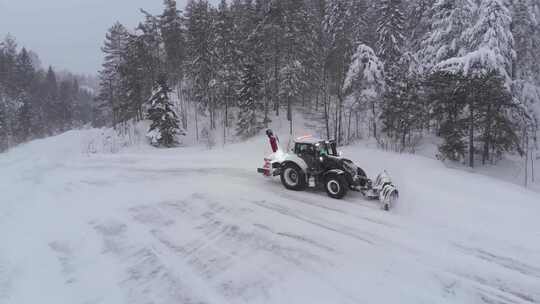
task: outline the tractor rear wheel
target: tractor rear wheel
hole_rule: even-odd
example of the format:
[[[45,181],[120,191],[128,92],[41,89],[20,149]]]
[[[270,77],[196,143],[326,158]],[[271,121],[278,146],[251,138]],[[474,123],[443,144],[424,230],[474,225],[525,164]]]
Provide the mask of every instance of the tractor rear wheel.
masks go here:
[[[301,169],[298,165],[292,163],[288,163],[281,169],[281,181],[285,188],[289,190],[299,191],[304,190],[307,186],[305,173]]]

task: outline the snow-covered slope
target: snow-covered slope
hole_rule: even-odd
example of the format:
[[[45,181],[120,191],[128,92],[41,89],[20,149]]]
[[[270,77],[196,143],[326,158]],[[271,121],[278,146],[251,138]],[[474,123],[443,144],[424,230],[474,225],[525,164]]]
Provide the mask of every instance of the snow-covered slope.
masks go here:
[[[116,154],[83,154],[89,130],[70,132],[60,136],[26,144],[0,156],[0,303],[339,303],[540,303],[540,195],[515,185],[479,175],[446,168],[437,161],[417,156],[392,154],[366,148],[352,147],[345,149],[345,155],[362,165],[371,175],[388,168],[402,192],[400,204],[390,213],[382,212],[377,204],[352,193],[343,202],[330,199],[322,192],[286,192],[277,180],[263,179],[255,170],[269,150],[264,137],[212,151],[197,147],[165,150],[151,149],[133,149]]]

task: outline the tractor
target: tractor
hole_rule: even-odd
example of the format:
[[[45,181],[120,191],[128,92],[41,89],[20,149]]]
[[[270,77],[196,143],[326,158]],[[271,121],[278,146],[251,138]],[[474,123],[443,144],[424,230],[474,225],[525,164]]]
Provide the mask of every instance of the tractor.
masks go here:
[[[399,193],[386,171],[380,174],[373,180],[369,179],[364,170],[350,160],[343,157],[341,153],[337,151],[337,145],[335,140],[323,140],[310,136],[306,136],[295,139],[292,145],[287,152],[283,152],[275,142],[279,142],[270,129],[266,132],[270,140],[274,153],[265,159],[264,167],[257,171],[267,177],[280,177],[282,185],[288,190],[301,191],[309,188],[314,189],[324,189],[331,198],[340,199],[344,198],[350,190],[362,193],[367,198],[380,200],[383,210],[390,210],[399,197]]]

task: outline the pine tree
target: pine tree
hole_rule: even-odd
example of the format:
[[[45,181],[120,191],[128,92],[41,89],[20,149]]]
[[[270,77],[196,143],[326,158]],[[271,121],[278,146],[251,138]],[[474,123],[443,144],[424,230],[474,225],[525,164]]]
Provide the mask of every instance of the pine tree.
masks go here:
[[[280,74],[281,83],[279,92],[281,99],[285,101],[287,106],[287,118],[290,123],[290,133],[293,134],[293,104],[297,103],[299,99],[307,89],[306,83],[307,73],[314,54],[312,39],[314,35],[309,26],[309,17],[306,12],[306,9],[302,1],[290,1],[283,1],[283,5],[285,13],[283,22],[284,36],[283,44],[285,59],[284,64]]]
[[[379,18],[377,24],[378,41],[377,44],[377,55],[385,64],[388,73],[393,68],[394,68],[403,53],[404,42],[405,38],[404,33],[405,19],[403,9],[403,4],[401,0],[382,0],[378,12]]]
[[[483,0],[478,9],[480,13],[478,20],[474,26],[465,33],[469,42],[469,48],[473,51],[472,60],[469,64],[470,66],[481,65],[480,69],[483,71],[491,69],[495,69],[499,70],[500,74],[506,78],[507,84],[511,79],[514,58],[515,60],[514,39],[511,30],[511,25],[512,17],[507,5],[501,0]]]
[[[216,128],[216,110],[215,89],[214,85],[216,81],[216,58],[214,50],[215,42],[215,31],[214,20],[210,4],[205,0],[195,0],[189,2],[185,11],[185,15],[187,26],[187,32],[188,54],[189,62],[188,66],[193,86],[193,96],[197,104],[196,114],[208,111],[211,131]]]
[[[49,67],[46,74],[44,84],[43,83],[44,91],[43,96],[44,108],[44,112],[45,118],[48,123],[47,134],[50,135],[56,134],[56,133],[60,128],[61,123],[57,114],[58,112],[62,110],[62,106],[59,100],[57,78],[55,73],[52,67]]]
[[[115,23],[109,30],[106,35],[106,39],[102,50],[105,55],[102,69],[99,73],[100,85],[100,91],[96,100],[97,103],[94,108],[95,114],[95,119],[94,123],[99,126],[108,122],[114,125],[120,121],[119,114],[119,108],[123,97],[121,94],[121,80],[119,70],[124,62],[125,52],[129,37],[127,29],[121,23]]]
[[[432,29],[425,34],[420,46],[419,56],[429,71],[438,64],[448,59],[462,56],[467,50],[467,42],[462,33],[472,26],[474,16],[476,7],[472,0],[437,0],[434,5],[430,10],[432,18],[429,22]]]
[[[3,152],[8,149],[9,145],[8,139],[9,133],[8,123],[7,116],[8,115],[7,110],[7,106],[5,98],[5,94],[4,89],[2,83],[0,83],[0,153]],[[1,54],[0,57],[1,59]]]
[[[512,33],[515,41],[514,48],[516,52],[516,57],[513,65],[512,78],[513,76],[512,89],[512,96],[523,105],[530,119],[521,124],[521,128],[527,131],[526,137],[530,137],[531,143],[537,138],[538,124],[540,117],[540,112],[535,111],[536,107],[540,108],[540,60],[537,55],[537,50],[540,46],[540,23],[536,21],[537,16],[535,12],[533,2],[528,0],[514,1],[512,13]],[[524,139],[525,143],[530,140]],[[528,144],[524,143],[524,146]]]
[[[260,78],[257,74],[257,70],[254,64],[247,63],[244,67],[242,78],[242,86],[239,93],[239,109],[237,125],[237,135],[246,138],[256,135],[263,127],[260,117],[260,113],[263,107],[260,101],[261,95],[261,87],[260,89],[261,82]]]
[[[467,86],[463,84],[468,83],[464,75],[443,71],[436,71],[430,75],[426,85],[426,89],[428,93],[428,99],[431,103],[432,115],[432,119],[438,124],[437,135],[443,139],[443,143],[439,147],[439,153],[438,158],[442,160],[448,159],[454,161],[459,161],[464,159],[466,155],[467,145],[467,123],[470,121],[466,119],[465,112],[466,102],[468,97]]]
[[[120,95],[119,102],[116,108],[117,118],[119,123],[125,123],[131,120],[137,121],[144,119],[143,106],[151,95],[153,86],[157,78],[156,74],[160,71],[159,64],[153,56],[157,51],[153,50],[158,46],[154,44],[154,38],[149,38],[147,34],[130,34],[124,50],[123,61],[119,67],[119,77],[120,75],[119,89]]]
[[[26,49],[24,47],[16,58],[16,61],[14,79],[17,89],[17,93],[16,98],[20,106],[19,107],[16,116],[15,136],[18,142],[23,142],[31,139],[32,133],[32,114],[33,110],[32,97],[32,88],[35,71],[30,57]]]
[[[184,67],[184,63],[186,55],[184,23],[181,11],[177,8],[177,4],[175,0],[164,0],[165,10],[159,18],[159,24],[164,47],[166,60],[165,61],[169,77],[176,82],[183,78]]]
[[[348,100],[350,104],[349,106],[355,113],[357,124],[359,119],[357,115],[364,115],[369,121],[369,125],[370,133],[374,138],[378,138],[378,122],[382,105],[380,101],[385,90],[386,84],[384,74],[384,65],[376,55],[372,48],[361,43],[353,56],[353,61],[349,68],[344,86],[344,90],[349,96]],[[359,130],[357,126],[356,132],[358,137]]]
[[[161,77],[157,82],[154,88],[154,92],[152,96],[149,100],[149,107],[147,115],[147,118],[152,121],[149,131],[149,135],[152,139],[152,143],[159,146],[172,147],[178,143],[177,137],[180,135],[185,135],[185,133],[180,127],[178,117],[169,98],[171,91],[165,77]]]
[[[331,93],[333,92],[337,99],[334,108],[334,114],[325,113],[327,120],[332,114],[334,122],[334,138],[340,143],[342,142],[343,130],[343,111],[345,94],[343,93],[344,84],[354,50],[354,46],[358,35],[356,31],[358,28],[358,18],[354,17],[352,13],[353,5],[354,1],[333,0],[328,3],[327,12],[324,28],[325,28],[325,34],[328,40],[329,52],[325,64],[328,67],[329,77],[332,83],[329,89]],[[329,103],[325,108],[325,112],[329,112],[331,106]]]
[[[427,35],[431,36],[431,31],[433,27],[433,21],[438,21],[437,19],[433,19],[432,15],[434,12],[433,8],[438,0],[412,0],[407,14],[406,35],[407,40],[406,43],[409,51],[416,53],[421,50],[423,38]]]
[[[219,4],[216,19],[216,40],[215,44],[217,49],[217,53],[216,90],[217,97],[221,100],[223,111],[224,142],[226,142],[227,130],[230,124],[229,120],[230,112],[230,108],[234,106],[234,102],[236,95],[236,89],[239,85],[240,71],[237,63],[239,56],[239,51],[238,46],[234,44],[234,35],[235,27],[233,13],[226,0],[222,0]]]
[[[457,72],[462,72],[466,75],[484,75],[497,69],[506,79],[506,85],[510,88],[511,77],[515,55],[513,36],[511,30],[511,16],[508,7],[500,0],[482,0],[476,11],[478,15],[475,22],[462,34],[461,41],[465,41],[465,46],[461,52],[456,57],[450,58],[438,64],[437,68]]]

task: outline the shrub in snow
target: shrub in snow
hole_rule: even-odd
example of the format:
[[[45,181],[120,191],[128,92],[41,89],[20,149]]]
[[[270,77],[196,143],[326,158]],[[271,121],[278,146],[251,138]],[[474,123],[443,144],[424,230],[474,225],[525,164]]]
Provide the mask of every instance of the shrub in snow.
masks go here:
[[[185,132],[180,128],[178,116],[174,110],[173,105],[170,101],[169,96],[171,90],[168,85],[165,77],[161,77],[156,83],[153,94],[149,101],[150,105],[147,116],[152,122],[148,133],[151,143],[155,146],[159,146],[172,147],[178,143],[177,136],[180,135],[185,135]]]

